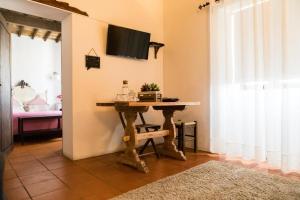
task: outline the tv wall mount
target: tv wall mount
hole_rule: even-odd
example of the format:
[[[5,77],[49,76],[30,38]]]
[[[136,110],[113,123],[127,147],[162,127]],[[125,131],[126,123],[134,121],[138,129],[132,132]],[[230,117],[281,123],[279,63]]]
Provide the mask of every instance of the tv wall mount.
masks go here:
[[[157,58],[157,54],[160,48],[165,46],[165,44],[156,42],[150,42],[149,45],[149,47],[153,47],[154,49],[154,56],[156,60]]]

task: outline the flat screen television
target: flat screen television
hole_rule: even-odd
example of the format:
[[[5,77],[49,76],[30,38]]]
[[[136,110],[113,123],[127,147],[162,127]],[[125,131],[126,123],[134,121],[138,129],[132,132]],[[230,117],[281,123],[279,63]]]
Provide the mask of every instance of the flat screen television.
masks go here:
[[[118,56],[129,57],[137,59],[148,59],[149,46],[150,38],[150,33],[148,33],[131,29],[117,26],[113,25],[109,25],[108,28],[107,44],[106,53],[108,55],[113,55]]]

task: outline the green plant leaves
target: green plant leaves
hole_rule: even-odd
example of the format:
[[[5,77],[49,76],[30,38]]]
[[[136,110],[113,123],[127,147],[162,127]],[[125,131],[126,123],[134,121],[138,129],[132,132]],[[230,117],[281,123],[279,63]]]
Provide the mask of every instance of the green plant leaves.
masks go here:
[[[141,90],[142,92],[151,91],[160,91],[160,90],[159,86],[155,83],[151,83],[151,84],[146,83],[142,85]]]

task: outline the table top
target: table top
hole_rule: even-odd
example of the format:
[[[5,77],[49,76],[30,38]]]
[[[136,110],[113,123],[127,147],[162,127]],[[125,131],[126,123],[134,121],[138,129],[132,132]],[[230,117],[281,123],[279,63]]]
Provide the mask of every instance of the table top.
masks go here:
[[[179,102],[181,101],[175,102],[145,102],[127,101],[120,101],[118,102],[100,102],[96,103],[96,106],[113,106],[117,105],[122,106],[136,107],[143,106],[193,106],[200,105],[200,102]]]

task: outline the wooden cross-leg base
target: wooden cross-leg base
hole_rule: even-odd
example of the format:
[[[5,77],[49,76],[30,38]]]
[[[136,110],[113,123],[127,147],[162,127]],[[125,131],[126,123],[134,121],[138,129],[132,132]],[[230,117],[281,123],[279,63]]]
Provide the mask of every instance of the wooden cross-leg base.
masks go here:
[[[124,154],[123,153],[119,159],[119,163],[120,162],[127,165],[131,166],[138,169],[138,170],[148,174],[149,170],[144,161],[139,158],[138,154],[134,148],[132,151],[128,150],[126,150]]]
[[[164,142],[163,146],[162,153],[163,154],[167,156],[172,157],[176,159],[182,160],[186,160],[186,158],[182,151],[178,151],[178,150],[175,144],[176,132],[175,125],[173,119],[174,110],[170,109],[168,110],[163,110],[163,114],[165,118],[165,121],[163,126],[164,130],[169,130],[169,135],[164,137]]]
[[[164,130],[169,130],[169,135],[165,136],[164,139],[163,147],[160,152],[164,155],[180,160],[186,160],[186,158],[182,151],[179,151],[176,146],[175,144],[176,134],[176,130],[175,125],[173,119],[174,112],[177,110],[182,110],[185,108],[183,107],[157,107],[159,106],[153,108],[156,110],[162,110],[165,120],[163,127]]]
[[[160,152],[161,154],[166,156],[174,158],[180,160],[184,160],[185,162],[186,158],[182,151],[179,151],[176,146],[173,142],[166,142],[165,140],[164,145]]]
[[[123,141],[124,141],[126,145],[126,149],[124,153],[120,156],[119,161],[120,162],[127,165],[137,168],[140,171],[147,173],[149,172],[149,170],[144,161],[140,159],[138,154],[135,148],[138,142],[137,137],[137,131],[135,127],[135,121],[137,117],[137,113],[140,112],[144,112],[148,110],[148,108],[141,107],[141,108],[136,109],[125,108],[127,107],[120,108],[119,106],[118,111],[124,112],[126,121],[125,136],[123,137]]]

